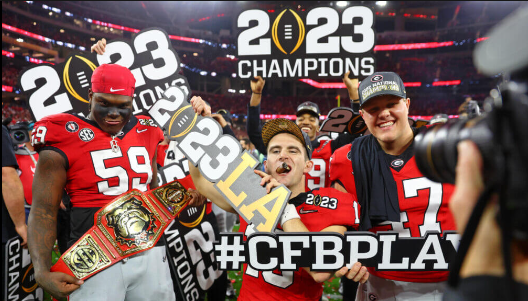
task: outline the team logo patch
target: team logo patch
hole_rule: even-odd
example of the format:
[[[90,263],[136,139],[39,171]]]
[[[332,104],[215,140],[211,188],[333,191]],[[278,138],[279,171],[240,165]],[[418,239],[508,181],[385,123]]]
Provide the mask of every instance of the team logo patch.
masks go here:
[[[381,75],[376,75],[371,78],[371,82],[378,82],[382,80],[383,80],[383,76]]]
[[[347,154],[347,158],[350,162],[351,161],[352,153],[350,150]]]
[[[391,162],[391,166],[394,168],[396,168],[400,167],[404,165],[404,161],[401,159],[396,159]]]
[[[368,297],[370,301],[374,301],[378,300],[378,298],[375,294],[371,293],[370,293]]]
[[[79,127],[77,123],[72,121],[70,121],[66,123],[65,127],[68,132],[74,133],[78,131],[79,129]]]
[[[91,129],[87,128],[82,128],[79,133],[79,137],[82,141],[87,142],[91,141],[94,137],[95,136],[93,131]]]

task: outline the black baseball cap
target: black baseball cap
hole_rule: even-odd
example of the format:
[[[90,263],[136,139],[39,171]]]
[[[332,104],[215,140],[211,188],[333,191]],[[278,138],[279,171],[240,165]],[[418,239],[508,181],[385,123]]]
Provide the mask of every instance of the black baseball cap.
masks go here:
[[[229,111],[225,109],[222,109],[217,112],[217,114],[223,115],[222,116],[227,123],[232,124],[232,119],[231,115]]]
[[[309,113],[317,117],[319,117],[321,114],[318,105],[315,103],[307,101],[301,104],[297,107],[297,111],[296,116],[302,115],[304,113]]]
[[[385,95],[394,95],[402,98],[406,98],[406,93],[403,81],[396,73],[392,72],[375,72],[360,83],[359,87],[360,107],[362,107],[368,100],[378,96]]]
[[[263,142],[266,148],[267,148],[270,141],[275,135],[282,133],[287,133],[291,134],[297,138],[305,147],[309,158],[311,161],[312,152],[312,148],[310,139],[308,135],[301,130],[297,124],[287,119],[281,118],[271,120],[264,124],[262,131],[262,136]]]

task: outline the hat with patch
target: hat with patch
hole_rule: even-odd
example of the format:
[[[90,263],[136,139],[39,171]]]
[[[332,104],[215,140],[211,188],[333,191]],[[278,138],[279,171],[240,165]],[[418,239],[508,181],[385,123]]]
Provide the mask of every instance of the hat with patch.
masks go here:
[[[298,125],[291,121],[287,119],[281,118],[271,120],[264,124],[262,131],[262,136],[263,142],[266,148],[267,148],[270,141],[275,135],[282,133],[288,133],[294,136],[305,146],[309,159],[311,159],[312,153],[312,149],[311,142],[309,136],[300,129]]]
[[[222,109],[216,112],[216,113],[221,115],[227,123],[232,124],[232,116],[229,111],[225,109]]]
[[[385,95],[394,95],[402,98],[406,98],[406,93],[403,81],[396,73],[392,72],[375,72],[360,83],[359,87],[360,107],[362,107],[368,100],[378,96]]]
[[[309,113],[313,115],[319,117],[321,114],[318,105],[315,103],[307,101],[301,104],[297,107],[297,111],[296,116],[298,116],[304,113]]]
[[[134,76],[128,68],[115,64],[102,64],[96,68],[93,72],[91,79],[92,84],[91,88],[94,93],[102,93],[122,95],[133,97],[134,93],[136,80],[135,80]]]

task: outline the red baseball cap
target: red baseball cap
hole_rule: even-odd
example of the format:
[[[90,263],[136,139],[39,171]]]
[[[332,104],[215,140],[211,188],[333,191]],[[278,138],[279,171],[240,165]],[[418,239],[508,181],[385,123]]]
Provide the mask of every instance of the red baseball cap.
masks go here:
[[[128,68],[115,64],[102,64],[96,68],[93,72],[91,79],[92,84],[91,88],[94,93],[104,93],[122,95],[133,97],[134,93],[136,80],[131,72]]]

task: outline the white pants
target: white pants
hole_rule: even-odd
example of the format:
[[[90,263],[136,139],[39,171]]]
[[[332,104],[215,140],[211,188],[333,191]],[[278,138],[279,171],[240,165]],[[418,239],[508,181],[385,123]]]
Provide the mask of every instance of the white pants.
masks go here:
[[[424,283],[398,281],[381,278],[371,274],[368,281],[364,284],[359,285],[356,297],[356,301],[442,301],[443,293],[446,287],[446,282]]]
[[[166,250],[164,246],[157,246],[149,250],[127,258],[115,264],[92,277],[86,280],[82,286],[70,295],[69,300],[76,301],[133,301],[162,300],[175,301],[175,294],[166,255]]]

